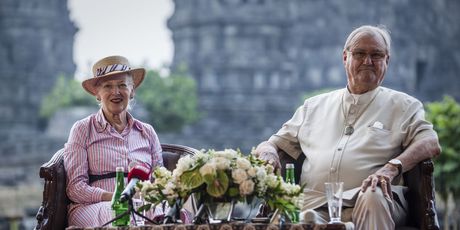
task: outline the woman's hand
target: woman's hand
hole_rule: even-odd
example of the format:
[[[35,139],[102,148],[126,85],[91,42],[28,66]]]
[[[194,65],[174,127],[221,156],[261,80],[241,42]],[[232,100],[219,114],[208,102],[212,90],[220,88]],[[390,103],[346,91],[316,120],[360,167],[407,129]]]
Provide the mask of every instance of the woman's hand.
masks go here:
[[[102,195],[102,201],[111,201],[112,199],[113,193],[111,192],[103,192]]]

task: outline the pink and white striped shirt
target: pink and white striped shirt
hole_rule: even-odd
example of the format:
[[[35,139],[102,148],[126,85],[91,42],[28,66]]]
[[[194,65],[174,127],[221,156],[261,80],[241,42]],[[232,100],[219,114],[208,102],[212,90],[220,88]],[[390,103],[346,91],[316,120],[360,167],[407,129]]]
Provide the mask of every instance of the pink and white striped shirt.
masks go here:
[[[70,226],[74,225],[79,226],[99,226],[111,219],[110,206],[110,202],[102,202],[102,195],[104,191],[113,191],[115,187],[115,178],[102,179],[89,184],[89,175],[101,175],[114,172],[117,166],[124,167],[126,173],[131,162],[141,162],[150,166],[152,168],[163,165],[162,152],[161,146],[157,135],[152,126],[135,119],[128,113],[128,125],[120,134],[108,123],[103,114],[102,109],[98,112],[76,122],[71,129],[69,137],[64,149],[64,163],[67,176],[67,194],[72,203],[69,205],[68,218]]]

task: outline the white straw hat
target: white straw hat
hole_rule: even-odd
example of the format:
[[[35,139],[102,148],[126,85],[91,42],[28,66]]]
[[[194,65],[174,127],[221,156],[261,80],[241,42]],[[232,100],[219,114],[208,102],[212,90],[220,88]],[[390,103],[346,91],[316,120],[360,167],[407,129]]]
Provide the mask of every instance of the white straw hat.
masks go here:
[[[83,88],[91,94],[96,96],[97,88],[97,82],[102,79],[106,79],[114,76],[121,73],[129,73],[133,76],[134,88],[137,88],[142,82],[144,78],[146,72],[144,68],[136,68],[132,69],[129,63],[128,59],[122,56],[109,56],[100,60],[94,64],[92,70],[94,75],[83,81],[82,84]]]

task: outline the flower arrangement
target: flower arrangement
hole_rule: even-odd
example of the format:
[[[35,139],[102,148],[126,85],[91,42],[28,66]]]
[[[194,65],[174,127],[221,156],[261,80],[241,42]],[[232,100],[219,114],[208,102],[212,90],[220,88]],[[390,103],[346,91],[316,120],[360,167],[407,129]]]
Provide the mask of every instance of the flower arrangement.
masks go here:
[[[276,175],[272,166],[255,157],[252,154],[244,155],[238,150],[227,149],[223,151],[203,150],[194,155],[190,155],[180,158],[175,169],[172,173],[163,167],[156,168],[153,173],[154,182],[143,182],[140,186],[141,193],[147,203],[154,206],[166,201],[171,207],[178,201],[184,202],[192,194],[198,195],[204,202],[221,201],[242,201],[257,197],[263,199],[272,210],[278,210],[288,215],[291,215],[298,210],[301,202],[302,187],[297,185],[284,182],[280,175]]]

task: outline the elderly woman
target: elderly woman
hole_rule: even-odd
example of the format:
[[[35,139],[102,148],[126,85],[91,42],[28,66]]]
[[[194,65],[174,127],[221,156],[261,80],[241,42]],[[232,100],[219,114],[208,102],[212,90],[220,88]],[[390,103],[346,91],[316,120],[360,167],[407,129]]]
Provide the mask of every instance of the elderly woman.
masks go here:
[[[163,164],[160,142],[156,133],[152,126],[135,119],[128,111],[131,101],[134,97],[136,88],[142,83],[145,75],[145,69],[141,68],[132,69],[127,59],[121,56],[110,56],[98,61],[93,67],[93,77],[83,81],[82,85],[85,90],[96,97],[100,104],[100,111],[76,122],[71,129],[69,137],[65,147],[64,163],[67,174],[67,194],[71,201],[68,214],[69,226],[76,226],[89,227],[100,226],[112,219],[111,207],[110,203],[115,185],[115,169],[121,165],[127,174],[128,166],[134,163],[143,163],[152,169]]]

